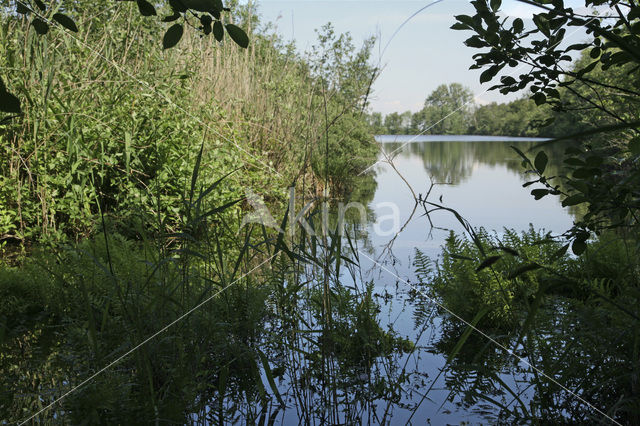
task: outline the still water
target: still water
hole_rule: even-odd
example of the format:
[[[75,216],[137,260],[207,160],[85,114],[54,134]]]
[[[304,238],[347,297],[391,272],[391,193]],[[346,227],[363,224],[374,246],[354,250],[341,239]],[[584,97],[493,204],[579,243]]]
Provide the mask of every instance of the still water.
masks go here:
[[[542,140],[459,136],[436,136],[416,137],[378,136],[382,152],[375,168],[375,185],[361,193],[360,201],[367,204],[370,215],[358,248],[360,264],[364,273],[363,281],[374,282],[376,294],[382,296],[381,311],[378,317],[382,328],[391,330],[416,344],[417,350],[396,360],[410,378],[403,386],[400,403],[391,405],[384,399],[370,407],[380,419],[385,418],[393,424],[458,423],[463,422],[478,423],[491,421],[495,408],[488,404],[462,405],[459,398],[451,393],[447,385],[450,373],[445,370],[446,355],[435,350],[432,345],[439,335],[442,320],[436,316],[427,321],[417,320],[412,290],[416,281],[414,258],[418,250],[432,259],[437,259],[444,241],[451,230],[462,235],[464,228],[450,211],[435,211],[428,220],[420,206],[416,207],[415,197],[454,209],[475,228],[482,227],[499,235],[507,228],[523,231],[532,226],[558,235],[572,226],[572,213],[562,208],[558,198],[548,197],[536,201],[522,185],[527,179],[519,158],[510,145],[515,145],[524,152]],[[503,372],[500,377],[509,386],[522,392],[522,399],[532,396],[527,389],[527,375],[517,369]],[[546,148],[551,160],[549,168],[553,167],[553,151]]]
[[[563,209],[557,199],[549,197],[536,201],[522,185],[527,179],[511,144],[526,152],[538,141],[520,139],[494,141],[472,137],[452,136],[386,142],[397,137],[380,136],[381,153],[373,173],[356,179],[349,199],[339,201],[354,203],[363,208],[345,213],[347,237],[324,236],[324,243],[305,250],[317,258],[334,260],[308,262],[290,278],[285,278],[273,297],[278,311],[261,325],[267,333],[259,343],[263,365],[262,382],[274,397],[261,408],[250,396],[251,386],[244,385],[235,393],[194,417],[195,423],[208,423],[211,418],[257,419],[259,424],[484,424],[498,421],[498,404],[511,409],[516,399],[525,409],[533,394],[529,369],[477,335],[465,342],[465,352],[473,355],[476,347],[483,353],[480,364],[459,352],[448,365],[446,360],[466,326],[445,315],[431,299],[423,297],[430,283],[420,281],[416,265],[417,252],[437,262],[444,240],[451,231],[461,234],[465,231],[451,211],[438,211],[427,217],[417,198],[453,209],[475,229],[482,227],[499,235],[506,229],[528,230],[530,226],[558,235],[572,225],[572,213]],[[477,389],[488,398],[463,399],[468,381],[483,381]],[[545,149],[551,160],[546,170],[553,174],[553,149]],[[328,228],[339,222],[329,215]],[[336,260],[347,256],[355,262]],[[486,367],[490,375],[478,372]]]
[[[485,422],[491,418],[489,406],[459,407],[455,398],[452,403],[447,400],[450,394],[445,382],[446,374],[439,374],[446,361],[444,354],[432,353],[430,343],[438,333],[439,318],[433,320],[432,329],[425,333],[416,324],[410,289],[416,279],[413,262],[417,249],[433,259],[437,259],[444,241],[451,230],[461,234],[465,230],[451,212],[443,211],[432,213],[430,222],[420,207],[415,210],[414,193],[423,200],[428,192],[428,201],[454,209],[475,228],[483,227],[500,235],[504,229],[527,230],[531,226],[558,235],[572,226],[573,215],[561,206],[558,198],[548,197],[536,201],[522,184],[527,181],[520,159],[510,146],[515,145],[524,152],[541,140],[532,139],[475,137],[457,136],[424,136],[420,138],[384,135],[377,137],[382,149],[379,163],[375,167],[376,189],[369,203],[374,218],[367,228],[369,254],[361,256],[361,264],[381,295],[387,292],[394,294],[394,300],[384,305],[381,319],[385,326],[389,326],[421,347],[409,363],[427,378],[429,394],[424,400],[417,391],[413,397],[423,401],[411,410],[395,409],[392,424],[403,424],[410,419],[413,424],[424,424],[429,421],[435,424],[469,422],[474,423]],[[400,217],[400,231],[390,236],[380,234],[391,226],[392,205],[398,206]],[[504,374],[501,379],[518,388],[518,381],[526,380],[523,376]],[[391,157],[393,166],[386,160]]]

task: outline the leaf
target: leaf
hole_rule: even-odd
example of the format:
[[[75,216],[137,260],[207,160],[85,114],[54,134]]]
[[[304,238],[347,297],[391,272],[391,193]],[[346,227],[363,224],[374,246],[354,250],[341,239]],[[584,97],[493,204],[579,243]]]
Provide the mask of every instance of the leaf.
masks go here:
[[[502,256],[491,256],[487,258],[476,268],[476,272],[478,272],[492,265],[498,261],[501,257]]]
[[[280,394],[278,389],[275,383],[272,371],[269,365],[268,360],[266,356],[260,349],[256,348],[258,354],[262,364],[267,380],[272,391],[276,397],[281,406],[285,405]]]
[[[568,157],[570,158],[566,158],[563,162],[568,165],[581,167],[586,165],[587,164],[583,161],[577,158],[573,157]]]
[[[463,260],[472,261],[473,259],[469,257],[453,253],[452,253],[448,255],[454,259]]]
[[[34,28],[37,33],[41,35],[42,35],[46,34],[49,30],[49,25],[45,22],[42,20],[38,18],[34,18],[31,24]]]
[[[455,22],[450,28],[456,30],[466,30],[471,28],[467,25],[459,22]]]
[[[180,18],[181,17],[181,13],[177,11],[173,11],[175,12],[172,15],[166,16],[163,18],[162,17],[162,22],[172,22]]]
[[[145,0],[136,0],[139,11],[142,16],[152,16],[157,15],[156,11],[153,5],[147,1]]]
[[[222,23],[218,20],[214,22],[213,27],[213,32],[215,39],[219,42],[223,41],[224,32],[224,28],[222,24]]]
[[[632,154],[636,155],[640,154],[640,137],[638,136],[637,136],[631,140],[628,145],[629,150]]]
[[[571,206],[583,203],[587,201],[586,197],[582,194],[575,194],[565,198],[562,202],[562,206],[564,207]]]
[[[549,194],[549,190],[545,189],[535,189],[531,191],[531,194],[534,196],[535,200],[538,200]]]
[[[512,26],[513,26],[514,31],[517,33],[519,33],[523,31],[524,25],[523,20],[520,18],[516,18],[513,22]]]
[[[509,274],[508,278],[511,279],[518,277],[518,276],[531,271],[541,268],[541,265],[538,264],[534,262],[528,264],[522,265],[518,267]]]
[[[588,168],[579,168],[573,172],[573,178],[578,179],[587,179],[594,176],[598,173],[598,169]]]
[[[468,15],[458,15],[454,16],[456,20],[472,28],[475,27],[475,23],[472,17]]]
[[[477,48],[481,48],[489,46],[485,41],[481,39],[477,36],[473,36],[463,42],[469,47]]]
[[[76,32],[78,32],[78,29],[74,21],[69,17],[68,16],[61,13],[56,13],[53,15],[53,19],[64,27],[71,31]]]
[[[226,27],[227,32],[230,36],[234,42],[243,48],[247,48],[249,43],[248,37],[244,30],[237,26],[233,24],[228,24],[224,27]]]
[[[538,92],[531,96],[531,97],[535,102],[537,106],[539,106],[545,103],[546,103],[546,97],[542,92]]]
[[[572,246],[572,250],[574,254],[578,256],[585,252],[587,247],[586,242],[582,240],[577,239],[573,242]]]
[[[14,95],[8,92],[4,89],[4,85],[2,85],[2,89],[0,92],[0,111],[11,113],[21,113],[20,100]]]
[[[497,12],[501,5],[501,0],[491,0],[490,2],[490,6],[493,12]]]
[[[163,37],[163,49],[168,49],[174,47],[179,42],[182,37],[183,33],[183,28],[182,24],[174,24],[166,31]]]
[[[507,253],[513,256],[519,257],[520,255],[517,250],[514,249],[510,247],[504,246],[500,245],[502,246],[491,247],[494,249],[498,249]]]
[[[18,1],[16,4],[16,12],[19,14],[27,14],[31,12],[31,9],[28,7],[23,3]]]
[[[492,80],[500,69],[500,67],[496,66],[492,66],[483,72],[480,77],[480,83],[484,83]]]
[[[548,158],[544,151],[540,151],[536,156],[534,160],[534,165],[537,171],[541,174],[543,174],[548,162]]]
[[[184,3],[180,0],[169,0],[169,3],[171,7],[174,11],[179,13],[182,12],[186,12],[187,8]]]
[[[449,364],[455,358],[470,335],[475,328],[478,323],[490,310],[488,307],[485,307],[479,311],[470,323],[467,323],[467,327],[454,347],[447,357],[447,363]]]
[[[46,5],[40,0],[34,0],[34,1],[39,9],[42,11],[46,11]]]
[[[533,20],[537,27],[545,36],[550,37],[550,27],[547,18],[540,14],[533,16]]]

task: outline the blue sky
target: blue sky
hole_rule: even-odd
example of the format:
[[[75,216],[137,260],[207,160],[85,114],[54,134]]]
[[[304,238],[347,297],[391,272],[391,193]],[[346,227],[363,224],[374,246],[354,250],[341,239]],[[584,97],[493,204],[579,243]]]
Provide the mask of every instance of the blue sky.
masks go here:
[[[375,34],[380,39],[373,57],[376,63],[379,59],[384,67],[381,77],[375,82],[371,102],[372,110],[384,113],[420,109],[427,95],[440,84],[458,82],[470,87],[475,94],[477,103],[487,103],[493,101],[503,102],[510,99],[496,92],[485,92],[489,85],[479,85],[479,70],[469,70],[473,55],[477,50],[465,46],[462,42],[472,34],[468,31],[455,31],[448,28],[455,22],[454,15],[463,14],[473,14],[473,8],[469,1],[459,0],[444,0],[431,6],[412,19],[392,39],[382,58],[380,52],[403,22],[421,8],[434,1],[414,1],[388,0],[384,1],[352,0],[298,0],[294,1],[260,0],[257,7],[264,20],[274,22],[278,33],[286,40],[294,40],[299,50],[304,51],[315,43],[315,30],[328,22],[332,23],[337,32],[350,32],[357,44]],[[532,7],[514,0],[503,0],[502,13],[509,16],[523,18],[526,25],[531,25]],[[575,43],[585,38],[585,34],[581,29],[569,37],[569,42]],[[576,0],[569,0],[564,3],[576,7],[584,4]]]

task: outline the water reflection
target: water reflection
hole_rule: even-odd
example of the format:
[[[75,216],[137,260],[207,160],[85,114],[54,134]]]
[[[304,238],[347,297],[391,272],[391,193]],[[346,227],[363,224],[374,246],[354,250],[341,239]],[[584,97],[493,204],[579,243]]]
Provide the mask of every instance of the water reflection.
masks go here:
[[[44,423],[56,423],[63,415],[73,423],[106,421],[125,424],[136,418],[143,422],[210,424],[254,423],[265,424],[378,424],[482,422],[495,419],[496,407],[475,401],[462,401],[454,396],[474,379],[485,380],[471,361],[476,353],[490,353],[491,374],[506,383],[527,382],[520,366],[508,363],[497,349],[473,336],[453,365],[446,369],[447,357],[465,329],[443,316],[432,302],[414,290],[421,282],[414,269],[416,248],[436,259],[449,229],[460,230],[460,224],[453,215],[442,212],[432,215],[433,227],[415,203],[407,184],[424,197],[433,180],[437,183],[428,198],[456,209],[474,225],[500,230],[504,226],[525,230],[533,218],[544,218],[535,225],[559,233],[571,224],[571,216],[552,198],[535,201],[523,190],[519,164],[505,142],[457,142],[412,143],[394,157],[395,170],[385,163],[377,167],[377,175],[358,178],[347,198],[333,201],[359,201],[365,206],[363,224],[358,210],[348,210],[344,217],[349,236],[327,235],[289,237],[264,251],[281,250],[281,255],[271,262],[267,271],[242,279],[189,318],[189,325],[149,343],[137,358],[123,360],[115,374],[101,376],[83,391],[75,393],[47,414]],[[106,363],[86,344],[84,324],[74,328],[50,327],[59,345],[30,358],[24,370],[44,372],[41,382],[53,382],[54,396],[64,393],[71,380],[88,376]],[[0,400],[1,417],[19,420],[41,402],[43,387],[26,376],[13,375],[9,395]],[[176,284],[187,280],[196,292],[184,306],[196,304],[198,292],[210,288],[204,279],[210,265],[198,261],[185,266],[174,260],[167,262],[166,289],[177,288]],[[155,269],[142,267],[150,260],[124,244],[113,269],[120,271],[143,265],[130,273],[132,283],[156,283]],[[88,256],[75,264],[66,265],[65,274],[77,278],[79,287],[101,280],[111,289],[112,277]],[[96,332],[96,344],[106,354],[121,353],[121,326],[115,323]],[[381,236],[379,225],[391,202],[400,210],[399,233]],[[155,304],[136,298],[147,290],[134,288],[131,305],[143,313],[142,318],[155,318]],[[491,380],[476,388],[490,396],[500,397],[502,391]],[[322,211],[316,210],[307,217],[316,230],[321,228]],[[336,215],[329,215],[327,227],[335,232],[339,224]],[[17,352],[5,355],[9,363],[26,358]],[[98,249],[91,245],[86,252],[104,260]],[[400,146],[386,143],[383,147],[389,153]],[[155,329],[152,324],[139,335],[150,335]],[[45,368],[54,357],[55,374]],[[221,271],[231,267],[220,260]],[[167,304],[175,303],[168,292]]]

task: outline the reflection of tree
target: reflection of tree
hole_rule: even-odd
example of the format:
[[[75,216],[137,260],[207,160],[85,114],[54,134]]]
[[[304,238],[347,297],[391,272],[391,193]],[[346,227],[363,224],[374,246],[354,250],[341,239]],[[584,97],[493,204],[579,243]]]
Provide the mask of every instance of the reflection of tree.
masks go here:
[[[385,143],[383,147],[385,152],[400,151],[399,156],[406,158],[418,156],[422,159],[426,171],[431,177],[433,181],[457,185],[465,181],[472,175],[474,169],[479,163],[493,167],[503,166],[515,173],[524,173],[525,171],[518,156],[511,147],[513,145],[525,152],[535,147],[536,143],[532,142],[455,142],[433,141],[431,142],[416,142],[407,144],[399,143]],[[562,154],[566,148],[566,144],[557,143],[543,147],[549,158],[547,172],[549,176],[558,176],[562,169]],[[571,214],[580,215],[580,206],[573,206],[568,209]]]

